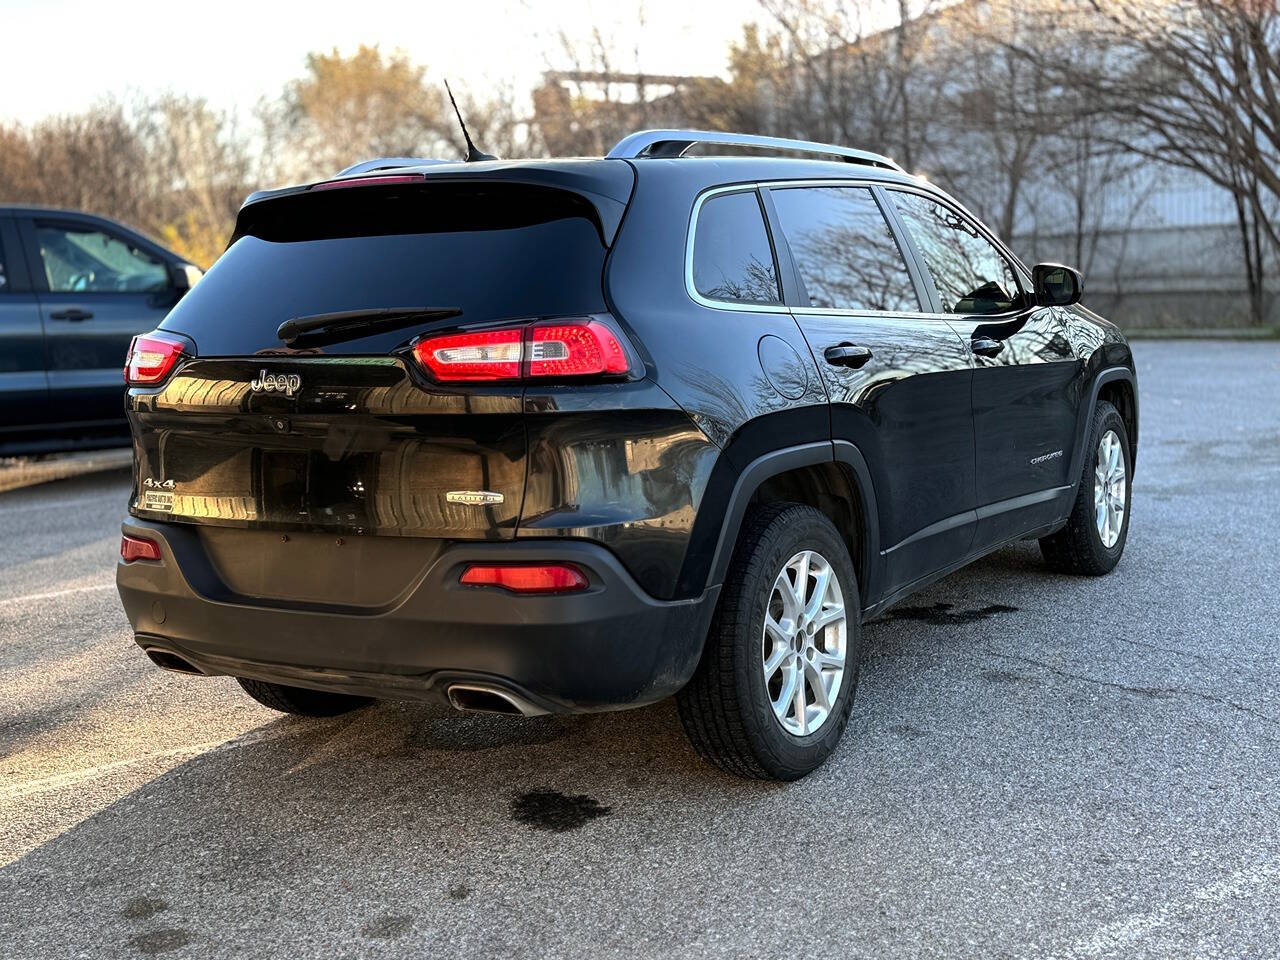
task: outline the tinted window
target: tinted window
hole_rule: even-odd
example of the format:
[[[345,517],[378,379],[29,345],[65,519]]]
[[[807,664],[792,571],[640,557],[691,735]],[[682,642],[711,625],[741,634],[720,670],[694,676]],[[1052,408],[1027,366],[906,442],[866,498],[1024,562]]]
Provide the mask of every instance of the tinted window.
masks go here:
[[[5,266],[5,258],[3,246],[3,242],[0,240],[0,293],[8,292],[8,281]]]
[[[55,292],[151,292],[165,289],[171,283],[165,266],[158,258],[113,235],[87,227],[39,224],[36,229],[38,246],[49,290]]]
[[[513,184],[489,183],[350,188],[262,201],[243,211],[231,246],[165,319],[164,327],[193,336],[201,356],[230,356],[285,349],[275,332],[286,319],[329,312],[397,306],[458,307],[463,313],[444,325],[603,312],[602,273],[605,255],[594,208],[583,198],[564,191]],[[325,354],[382,354],[414,338],[428,323],[324,346]]]
[[[693,274],[695,289],[704,296],[716,300],[744,302],[781,303],[773,255],[758,198],[754,191],[716,195],[703,203],[698,214],[693,251]]]
[[[772,190],[772,195],[781,225],[803,280],[810,303],[815,308],[912,312],[921,308],[902,254],[869,188],[848,187],[805,187]]]
[[[892,191],[891,195],[924,259],[946,313],[967,314],[990,314],[1006,312],[1021,306],[1021,292],[1012,267],[993,245],[968,220],[949,208],[917,194]]]

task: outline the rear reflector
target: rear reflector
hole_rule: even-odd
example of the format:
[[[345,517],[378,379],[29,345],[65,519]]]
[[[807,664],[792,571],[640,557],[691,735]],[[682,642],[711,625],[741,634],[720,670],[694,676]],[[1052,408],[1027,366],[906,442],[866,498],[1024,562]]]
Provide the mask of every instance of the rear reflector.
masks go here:
[[[460,578],[460,584],[471,586],[496,586],[518,593],[562,593],[586,590],[590,583],[579,568],[569,564],[527,565],[504,564],[500,565],[485,565],[473,564],[466,568]]]
[[[371,176],[335,180],[316,183],[307,189],[313,191],[328,190],[360,186],[382,186],[411,183],[422,183],[425,179],[425,174],[401,174],[399,175]]]
[[[123,534],[120,549],[121,559],[126,563],[131,563],[137,561],[159,561],[161,557],[160,548],[156,542],[145,538],[138,538]]]
[[[513,380],[523,378],[574,378],[586,376],[627,374],[630,369],[629,355],[609,325],[596,320],[583,319],[542,323],[517,328],[457,333],[424,339],[414,346],[413,353],[420,365],[439,381]]]
[[[133,337],[127,356],[124,377],[127,385],[152,385],[163,381],[174,368],[183,354],[185,343],[181,338],[159,331]]]

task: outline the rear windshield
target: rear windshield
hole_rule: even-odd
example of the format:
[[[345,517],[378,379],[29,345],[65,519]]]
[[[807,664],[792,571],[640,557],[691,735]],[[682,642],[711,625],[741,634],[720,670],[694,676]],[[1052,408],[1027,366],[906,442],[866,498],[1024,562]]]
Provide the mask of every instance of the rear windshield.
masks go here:
[[[595,210],[585,199],[566,191],[515,184],[471,182],[347,188],[265,200],[244,209],[228,250],[164,321],[163,327],[194,338],[199,356],[234,356],[286,349],[275,333],[284,320],[334,312],[390,307],[459,308],[462,316],[306,350],[328,354],[381,354],[407,342],[423,330],[442,325],[603,312],[602,275],[605,254]]]

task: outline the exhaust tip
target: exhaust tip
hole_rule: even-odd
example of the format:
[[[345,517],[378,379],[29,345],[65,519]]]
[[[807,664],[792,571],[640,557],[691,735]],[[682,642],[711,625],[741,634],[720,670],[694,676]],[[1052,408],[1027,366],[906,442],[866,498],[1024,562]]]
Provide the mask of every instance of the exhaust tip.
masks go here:
[[[509,715],[532,716],[545,714],[546,711],[532,703],[508,691],[495,687],[473,684],[453,684],[448,687],[447,694],[450,704],[459,711]]]
[[[173,653],[152,647],[143,649],[151,661],[159,667],[172,671],[187,674],[203,675],[203,671],[181,657]]]

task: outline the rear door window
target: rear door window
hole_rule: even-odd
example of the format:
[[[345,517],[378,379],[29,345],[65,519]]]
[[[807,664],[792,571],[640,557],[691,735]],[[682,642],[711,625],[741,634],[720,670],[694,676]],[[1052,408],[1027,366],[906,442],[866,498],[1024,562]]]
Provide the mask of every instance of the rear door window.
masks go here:
[[[753,189],[739,192],[714,195],[702,203],[698,213],[693,248],[693,282],[697,293],[711,300],[744,303],[781,304],[781,299],[774,256],[758,195]]]
[[[955,210],[918,194],[899,191],[889,191],[927,267],[941,302],[943,313],[967,315],[1000,314],[1020,308],[1023,303],[1022,293],[1011,264],[976,226]]]
[[[773,188],[770,194],[812,308],[852,311],[918,312],[921,305],[901,250],[870,189],[863,187],[822,186]]]

